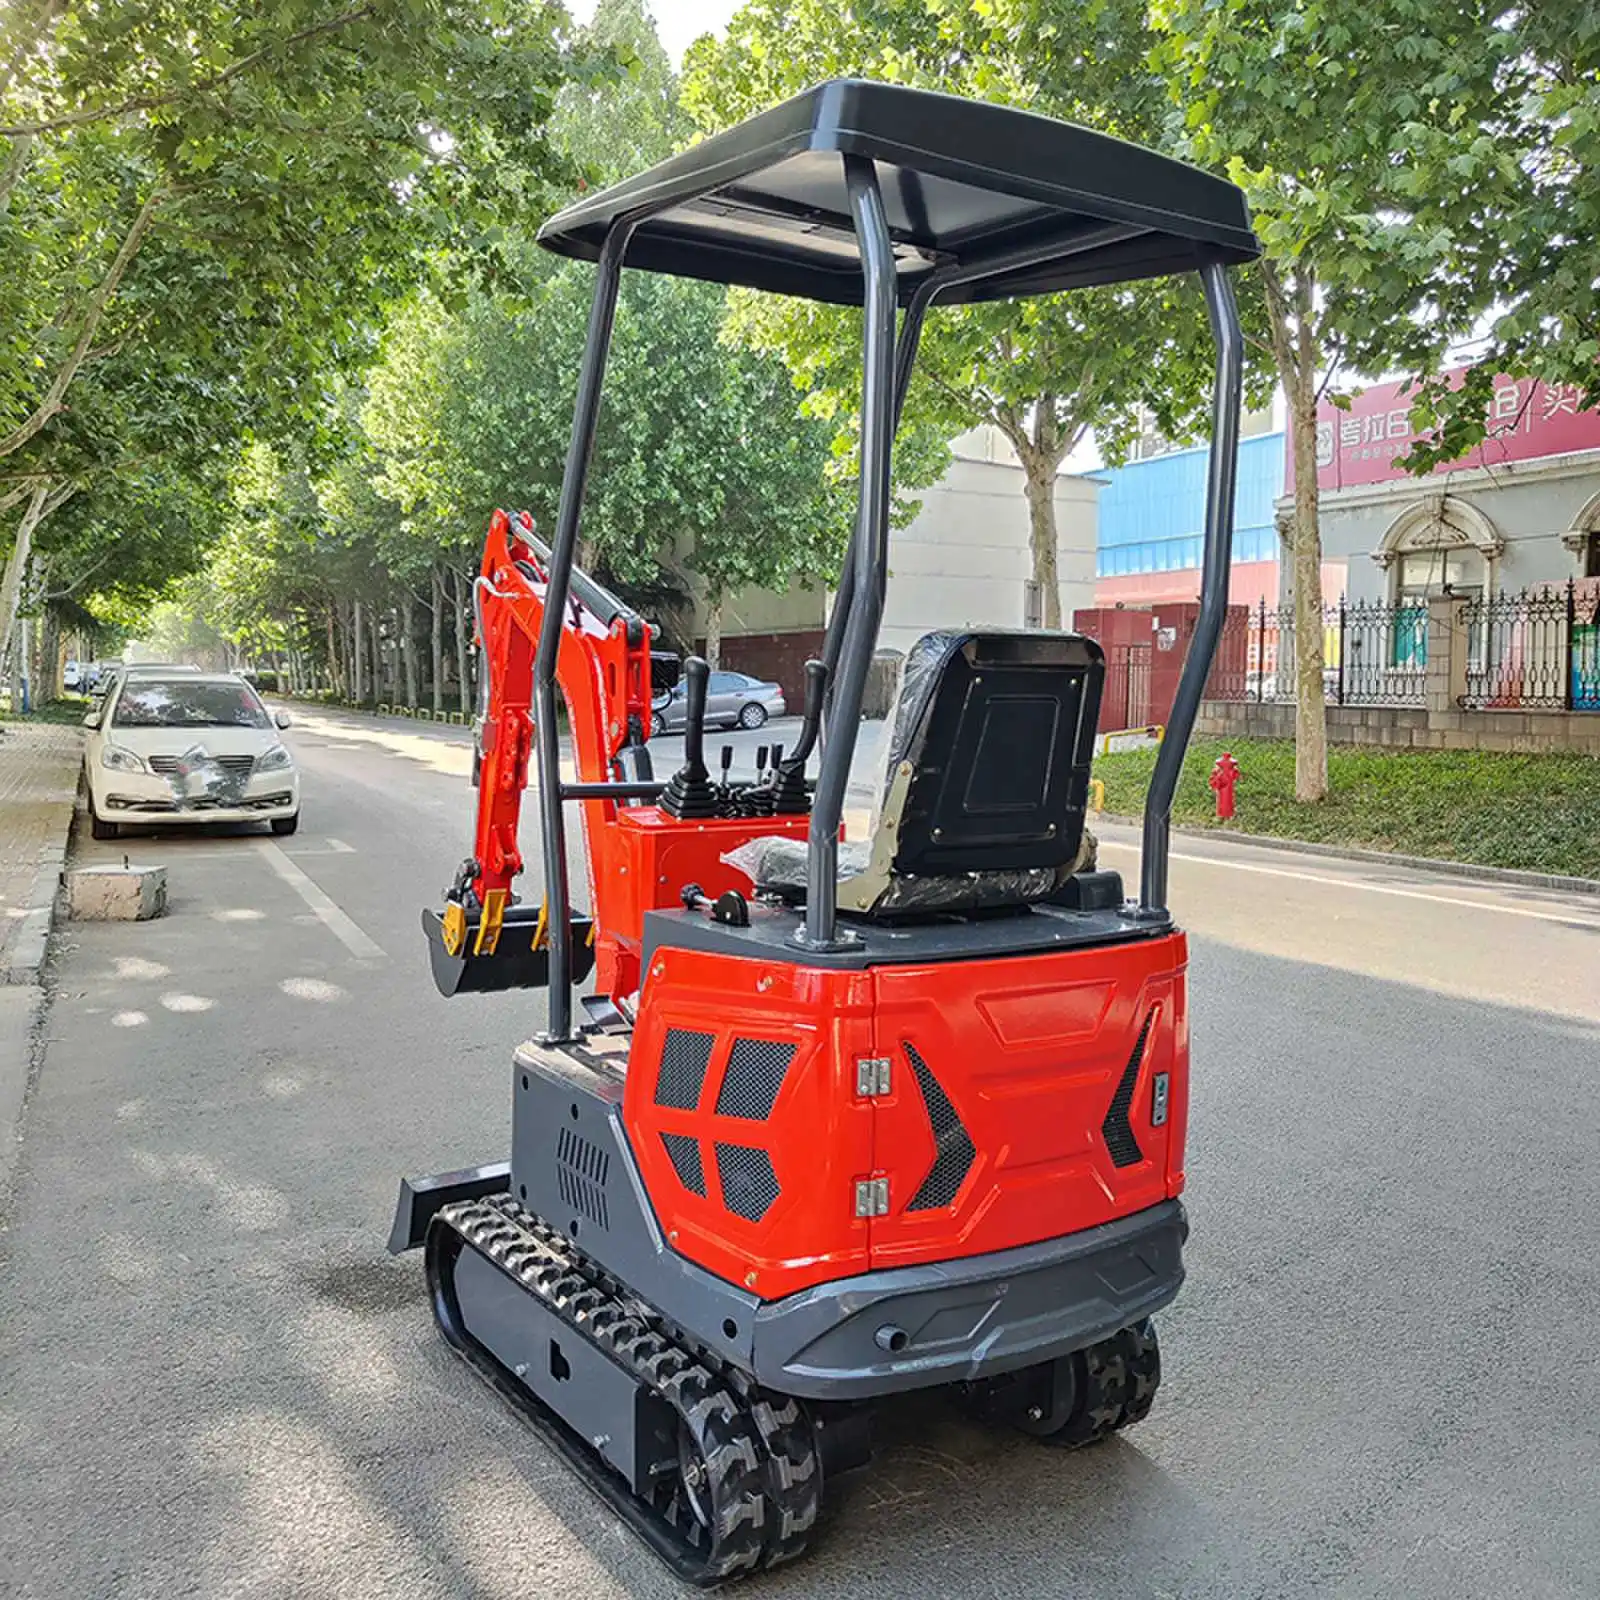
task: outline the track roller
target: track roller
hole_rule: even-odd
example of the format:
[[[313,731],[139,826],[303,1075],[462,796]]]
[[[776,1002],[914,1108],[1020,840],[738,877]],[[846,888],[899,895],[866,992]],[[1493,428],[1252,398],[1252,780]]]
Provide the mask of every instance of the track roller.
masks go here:
[[[1064,1357],[970,1386],[968,1394],[979,1417],[1015,1428],[1058,1448],[1077,1448],[1094,1443],[1143,1419],[1149,1412],[1160,1382],[1160,1353],[1153,1322],[1147,1318],[1087,1348]]]

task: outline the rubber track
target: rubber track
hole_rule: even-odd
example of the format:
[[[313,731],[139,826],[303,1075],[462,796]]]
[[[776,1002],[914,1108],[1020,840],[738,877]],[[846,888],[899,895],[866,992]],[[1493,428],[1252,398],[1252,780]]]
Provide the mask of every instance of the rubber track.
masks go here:
[[[448,1230],[544,1302],[547,1308],[673,1407],[691,1432],[710,1475],[717,1515],[709,1546],[691,1541],[653,1506],[639,1498],[484,1349],[440,1320],[448,1341],[536,1422],[591,1487],[688,1583],[708,1587],[799,1555],[820,1507],[821,1477],[808,1422],[794,1400],[764,1394],[750,1379],[686,1339],[618,1282],[601,1273],[560,1234],[506,1195],[446,1206],[432,1228]],[[442,1252],[431,1230],[428,1254],[430,1281],[438,1277]],[[433,1283],[437,1313],[440,1285]]]

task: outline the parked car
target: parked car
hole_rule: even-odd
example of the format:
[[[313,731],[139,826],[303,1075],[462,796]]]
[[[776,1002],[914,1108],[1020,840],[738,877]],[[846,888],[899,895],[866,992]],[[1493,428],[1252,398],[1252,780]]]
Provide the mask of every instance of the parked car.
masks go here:
[[[67,690],[76,692],[85,685],[85,671],[79,662],[75,660],[67,660],[63,669],[63,686]]]
[[[134,668],[120,675],[103,702],[83,718],[89,733],[84,756],[93,837],[115,839],[123,828],[134,824],[268,821],[275,835],[295,833],[300,815],[299,777],[291,752],[278,735],[290,722],[287,712],[270,713],[255,689],[235,674],[202,674],[195,670]]]
[[[783,691],[777,683],[758,679],[738,672],[716,671],[710,674],[707,691],[706,726],[757,730],[771,718],[785,716],[787,708]],[[680,682],[668,695],[655,699],[651,731],[656,734],[683,730],[687,719],[687,685]]]

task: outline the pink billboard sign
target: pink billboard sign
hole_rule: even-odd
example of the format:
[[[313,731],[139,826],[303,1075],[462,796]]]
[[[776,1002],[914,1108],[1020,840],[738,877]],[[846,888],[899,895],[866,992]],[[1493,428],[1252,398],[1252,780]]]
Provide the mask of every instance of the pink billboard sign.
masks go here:
[[[1581,410],[1579,389],[1570,385],[1547,385],[1538,380],[1497,377],[1487,417],[1488,438],[1465,456],[1434,470],[1441,472],[1498,465],[1600,447],[1600,412]],[[1409,412],[1415,384],[1405,381],[1371,386],[1351,399],[1349,410],[1340,410],[1325,400],[1318,410],[1317,459],[1319,486],[1329,490],[1405,479],[1412,476],[1394,462],[1408,451],[1418,436],[1411,426]],[[1466,369],[1457,369],[1449,378],[1458,383]]]

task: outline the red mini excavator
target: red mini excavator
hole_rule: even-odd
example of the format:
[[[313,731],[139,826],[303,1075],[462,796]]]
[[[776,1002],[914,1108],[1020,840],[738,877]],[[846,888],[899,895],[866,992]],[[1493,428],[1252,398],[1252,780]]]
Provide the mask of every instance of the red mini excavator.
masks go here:
[[[879,83],[828,82],[553,218],[540,243],[599,265],[559,511],[548,547],[524,515],[495,514],[475,592],[485,673],[475,850],[425,929],[443,993],[547,986],[548,1025],[513,1054],[510,1161],[403,1182],[390,1248],[423,1247],[435,1315],[447,1340],[513,1402],[682,1578],[707,1585],[792,1558],[804,1548],[829,1477],[869,1460],[871,1403],[892,1392],[952,1387],[977,1414],[1059,1446],[1086,1445],[1145,1416],[1160,1380],[1153,1316],[1178,1293],[1187,1225],[1180,1201],[1188,1085],[1187,947],[1166,906],[1170,802],[1225,613],[1240,400],[1241,338],[1227,271],[1259,251],[1237,188],[1151,152],[1018,111]],[[910,651],[889,720],[871,840],[842,843],[842,807],[885,593],[891,443],[928,308],[1193,271],[1202,284],[1218,349],[1200,615],[1150,787],[1137,898],[1084,860],[1084,821],[1104,662],[1091,640],[1047,631],[932,633]],[[647,742],[652,700],[677,671],[628,606],[573,565],[619,278],[624,264],[864,308],[859,514],[820,661],[809,663],[804,722],[793,745],[741,780],[704,763],[705,662],[683,662],[688,721],[683,765],[658,779]],[[519,900],[518,815],[532,756],[542,828],[542,886]],[[582,805],[591,877],[588,915],[573,910],[563,808]],[[573,765],[562,768],[556,688],[566,700]]]

